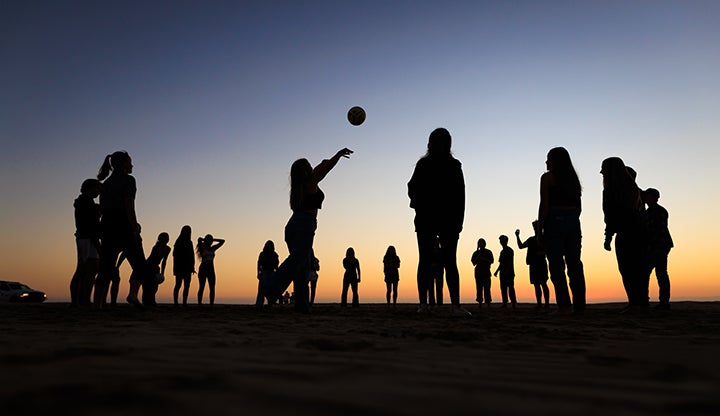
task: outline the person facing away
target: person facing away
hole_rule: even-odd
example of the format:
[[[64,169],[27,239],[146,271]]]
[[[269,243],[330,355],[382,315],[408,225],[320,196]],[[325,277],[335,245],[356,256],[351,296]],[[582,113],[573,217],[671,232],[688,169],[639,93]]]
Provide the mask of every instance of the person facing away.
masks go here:
[[[309,290],[309,306],[313,306],[316,293],[317,283],[319,275],[320,265],[319,259],[314,255],[314,250],[311,250],[311,260],[310,271],[308,276]]]
[[[156,295],[159,283],[164,280],[164,276],[168,258],[171,251],[170,245],[168,245],[170,238],[168,232],[161,232],[158,236],[156,243],[151,250],[151,252],[147,259],[149,270],[155,278],[154,283],[149,283],[143,287],[143,303],[152,306],[156,306],[155,295]]]
[[[618,157],[610,157],[603,161],[601,167],[601,173],[603,177],[603,194],[602,203],[605,226],[605,235],[604,248],[608,251],[612,251],[612,241],[615,236],[615,252],[619,270],[628,299],[628,306],[621,312],[635,312],[645,310],[648,305],[649,284],[650,268],[649,268],[647,231],[645,221],[644,205],[640,190],[628,172],[622,159]]]
[[[537,236],[540,233],[538,221],[533,221],[532,224],[535,234],[522,242],[520,238],[520,231],[518,228],[515,232],[517,243],[519,249],[527,249],[526,258],[526,263],[529,267],[529,274],[530,282],[534,287],[537,304],[536,309],[542,308],[542,304],[543,297],[545,302],[545,308],[549,309],[549,288],[547,284],[548,278],[548,270],[545,251]]]
[[[580,221],[582,188],[568,152],[564,147],[554,147],[547,153],[546,164],[547,171],[540,177],[540,200],[538,212],[538,223],[539,235],[546,252],[550,276],[555,292],[555,296],[559,315],[567,315],[573,313],[582,313],[586,306],[586,288],[583,265],[581,258],[581,228]]]
[[[75,235],[77,254],[77,265],[70,283],[71,306],[91,306],[91,296],[93,285],[98,269],[100,246],[100,211],[99,206],[95,201],[101,192],[102,184],[98,179],[86,179],[81,186],[80,194],[74,202],[74,215],[76,230]]]
[[[643,192],[644,201],[647,206],[646,213],[648,235],[650,266],[650,270],[655,269],[656,276],[659,290],[659,303],[655,309],[670,309],[670,282],[667,268],[669,251],[675,246],[668,228],[669,214],[665,208],[657,203],[661,195],[657,189],[649,188]]]
[[[514,270],[514,252],[508,245],[509,240],[507,236],[501,234],[499,241],[502,247],[498,261],[498,266],[493,275],[497,277],[499,273],[502,299],[503,303],[502,308],[506,307],[509,299],[513,308],[515,308],[517,303],[514,285],[514,279],[515,275]]]
[[[183,290],[182,297],[182,305],[187,307],[187,302],[192,274],[196,273],[195,266],[195,255],[192,242],[192,230],[189,225],[185,225],[181,229],[180,233],[174,244],[172,252],[173,256],[173,273],[175,277],[175,285],[173,291],[173,295],[174,305],[178,306],[179,300],[179,293],[181,286]]]
[[[347,307],[347,297],[348,287],[350,287],[352,291],[352,307],[359,307],[358,284],[361,280],[361,273],[359,260],[355,256],[354,248],[350,247],[346,251],[346,255],[343,261],[343,266],[345,270],[343,278],[343,284],[341,296],[341,307]]]
[[[130,279],[130,289],[127,298],[127,302],[136,306],[141,306],[138,296],[141,285],[150,284],[150,279],[154,279],[148,269],[141,238],[141,227],[137,220],[135,209],[135,199],[137,188],[135,179],[131,174],[133,170],[132,160],[128,153],[123,151],[118,151],[106,157],[98,173],[98,180],[104,181],[100,197],[101,223],[100,227],[102,250],[100,256],[99,272],[96,281],[93,301],[96,307],[100,308],[104,306],[110,282],[117,273],[117,260],[122,251],[133,269]]]
[[[204,289],[207,281],[209,292],[209,299],[210,305],[214,305],[216,276],[214,265],[215,252],[224,245],[225,240],[214,238],[210,233],[203,237],[198,238],[198,242],[196,248],[197,255],[201,262],[198,272],[199,286],[197,297],[198,301],[198,305],[202,305],[202,301]]]
[[[392,305],[395,306],[397,302],[397,291],[399,279],[400,258],[397,254],[394,246],[389,245],[383,258],[384,281],[386,285],[386,297],[387,305],[390,306],[391,302],[391,295],[392,297]]]
[[[325,159],[313,168],[308,159],[298,159],[292,164],[290,174],[290,207],[293,213],[285,227],[285,241],[288,247],[289,255],[282,263],[272,277],[266,280],[263,291],[270,305],[276,302],[292,281],[296,295],[295,310],[302,313],[309,313],[307,276],[310,268],[311,253],[315,233],[317,226],[317,215],[322,206],[325,195],[318,185],[336,165],[341,158],[348,158],[354,152],[344,147],[329,159]]]
[[[482,238],[480,238],[477,243],[477,248],[471,257],[471,262],[474,267],[474,274],[476,285],[476,300],[480,308],[484,302],[489,307],[492,301],[491,292],[491,278],[492,274],[491,270],[491,266],[494,261],[494,257],[491,251],[486,248],[486,241]]]
[[[431,132],[428,141],[426,154],[418,160],[408,185],[408,193],[411,208],[415,210],[414,222],[418,246],[418,260],[417,277],[420,306],[417,312],[427,312],[429,287],[432,281],[432,261],[436,237],[440,243],[442,265],[444,269],[452,307],[452,313],[458,315],[471,315],[460,304],[460,293],[459,274],[457,264],[457,246],[464,219],[465,201],[465,186],[462,165],[451,153],[451,145],[452,139],[450,133],[445,128],[437,128]]]
[[[274,242],[268,239],[265,243],[263,248],[258,257],[257,266],[257,272],[258,286],[256,300],[256,307],[262,307],[264,300],[262,289],[264,283],[266,279],[269,279],[272,274],[276,272],[279,264],[279,257],[275,250]]]

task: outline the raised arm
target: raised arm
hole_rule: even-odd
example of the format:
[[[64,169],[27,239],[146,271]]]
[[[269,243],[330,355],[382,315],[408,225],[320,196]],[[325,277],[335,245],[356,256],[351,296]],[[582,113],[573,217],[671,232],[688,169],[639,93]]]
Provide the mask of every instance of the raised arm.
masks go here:
[[[339,150],[336,154],[329,159],[326,159],[319,163],[313,170],[313,180],[315,184],[316,184],[323,180],[326,175],[336,166],[341,157],[349,158],[349,155],[353,153],[353,151],[344,147],[343,149]]]
[[[213,241],[214,242],[218,243],[212,246],[211,245],[211,250],[215,251],[224,245],[225,241],[224,239],[220,239],[214,238]]]
[[[521,249],[527,248],[526,247],[526,246],[521,240],[519,236],[520,235],[520,231],[518,228],[515,232],[516,239],[518,247]]]

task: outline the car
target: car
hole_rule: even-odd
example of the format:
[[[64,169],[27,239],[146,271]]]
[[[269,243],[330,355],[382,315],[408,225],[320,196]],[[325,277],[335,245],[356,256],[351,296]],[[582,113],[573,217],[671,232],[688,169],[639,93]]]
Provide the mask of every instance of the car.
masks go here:
[[[44,292],[33,289],[23,283],[6,281],[0,281],[0,302],[23,303],[43,303],[48,298]]]

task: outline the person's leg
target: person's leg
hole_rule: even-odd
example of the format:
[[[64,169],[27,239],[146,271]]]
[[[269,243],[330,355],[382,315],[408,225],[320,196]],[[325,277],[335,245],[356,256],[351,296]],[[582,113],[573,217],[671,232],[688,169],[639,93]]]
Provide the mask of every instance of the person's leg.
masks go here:
[[[546,281],[542,283],[541,282],[541,286],[545,302],[545,306],[548,307],[549,307],[549,288]]]
[[[442,262],[445,272],[445,277],[450,296],[451,304],[454,306],[460,306],[460,296],[459,273],[457,263],[457,246],[459,237],[459,233],[444,233],[438,237],[440,237],[440,239]]]
[[[129,240],[124,250],[125,257],[132,269],[130,280],[130,290],[127,299],[129,303],[136,305],[140,304],[138,298],[139,290],[142,285],[143,288],[143,303],[150,305],[154,302],[154,292],[152,287],[145,285],[151,285],[155,282],[154,277],[148,264],[145,257],[141,239],[137,236]]]
[[[179,302],[179,293],[181,285],[183,280],[181,276],[175,275],[175,285],[173,289],[173,301],[175,306],[178,306]]]
[[[432,279],[432,272],[431,268],[435,239],[435,233],[419,231],[416,234],[418,246],[418,256],[417,281],[419,300],[421,305],[428,305],[428,299],[429,285]]]
[[[315,296],[316,294],[317,280],[315,280],[310,282],[310,305],[312,306],[314,303]]]
[[[664,305],[669,304],[670,296],[670,284],[669,275],[667,270],[668,258],[668,252],[662,252],[660,253],[656,253],[653,257],[653,263],[658,284],[659,292],[659,302]]]
[[[482,281],[482,277],[475,270],[474,280],[475,278],[476,288],[476,302],[481,306],[483,302],[483,294],[482,292],[483,288]]]
[[[80,257],[79,258],[80,253],[78,251],[78,257],[75,271],[71,279],[70,286],[70,292],[71,306],[78,306],[80,303],[80,282],[84,273],[84,263]],[[77,250],[80,250],[79,246]]]
[[[358,283],[359,282],[355,281],[351,283],[352,295],[352,306],[354,307],[358,307],[359,305],[358,287]]]
[[[508,290],[509,298],[513,308],[516,306],[517,302],[516,294],[514,284],[514,277],[508,279]]]
[[[342,290],[341,295],[341,306],[346,308],[347,304],[347,294],[350,284],[347,280],[343,280]]]
[[[503,307],[506,307],[508,302],[508,283],[506,279],[502,277],[500,277],[501,292],[502,302]]]
[[[189,292],[191,280],[191,274],[189,274],[184,278],[183,293],[183,306],[186,306],[189,295]]]
[[[391,283],[387,282],[386,283],[386,301],[387,305],[390,305],[391,297]]]
[[[264,273],[258,277],[258,285],[256,299],[255,305],[258,307],[262,307],[264,303],[264,296],[262,290],[263,287]]]
[[[202,303],[203,296],[207,278],[206,274],[206,270],[203,264],[199,268],[198,274],[199,286],[197,294],[197,301],[198,305],[201,305]]]
[[[569,224],[569,228],[566,237],[564,250],[570,289],[572,293],[572,303],[574,310],[580,312],[584,310],[586,305],[586,285],[583,264],[581,260],[581,239],[582,239],[579,219],[573,218],[573,221]]]
[[[540,306],[542,305],[542,294],[541,285],[537,283],[533,284],[535,292],[536,300],[537,305]]]
[[[88,258],[84,264],[82,284],[80,288],[80,296],[81,294],[80,304],[87,306],[92,304],[91,298],[94,284],[99,268],[99,258]]]
[[[108,290],[113,277],[117,273],[117,269],[116,265],[118,257],[122,250],[120,241],[111,235],[103,235],[102,252],[100,256],[98,275],[95,284],[95,288],[93,298],[93,303],[96,308],[101,308],[105,306]]]
[[[489,306],[492,301],[491,292],[491,281],[492,281],[490,276],[487,276],[482,278],[483,285],[484,299],[485,303]]]
[[[307,295],[307,279],[310,269],[312,248],[317,222],[316,218],[309,214],[303,213],[293,213],[285,228],[285,241],[288,247],[289,254],[271,278],[265,278],[263,292],[270,304],[280,298],[293,281],[294,289],[297,295],[298,290]],[[295,299],[296,309],[303,310],[308,308],[307,302],[308,296]],[[304,285],[305,290],[301,289]]]
[[[397,282],[393,282],[392,286],[393,300],[393,305],[396,305],[397,301],[398,293],[398,284],[399,282],[395,281]]]
[[[208,280],[209,298],[210,305],[214,305],[215,295],[215,289],[216,277],[215,272],[213,266],[213,272],[208,276]]]
[[[564,217],[556,215],[549,215],[544,228],[544,241],[550,277],[552,281],[555,291],[556,303],[560,309],[568,309],[572,306],[565,270],[565,231],[566,225],[564,221]]]

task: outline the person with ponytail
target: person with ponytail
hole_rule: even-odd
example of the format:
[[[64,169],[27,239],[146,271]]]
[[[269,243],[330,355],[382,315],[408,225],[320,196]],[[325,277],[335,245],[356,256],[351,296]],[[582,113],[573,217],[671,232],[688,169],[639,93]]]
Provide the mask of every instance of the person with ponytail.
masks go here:
[[[307,159],[298,159],[292,164],[290,174],[291,187],[290,192],[290,207],[293,213],[285,228],[285,241],[289,250],[289,255],[278,268],[275,274],[263,283],[263,292],[270,305],[279,299],[292,281],[295,293],[295,309],[300,312],[305,313],[309,312],[307,277],[311,269],[312,252],[314,235],[317,227],[317,214],[322,205],[325,195],[318,185],[335,166],[341,158],[348,158],[354,152],[344,147],[329,159],[325,159],[314,168]]]
[[[135,179],[132,175],[133,166],[131,158],[127,152],[117,151],[106,157],[97,176],[97,180],[104,181],[100,197],[101,223],[100,227],[101,249],[98,277],[95,284],[94,303],[97,308],[103,307],[111,280],[115,273],[118,256],[123,252],[133,271],[130,278],[130,290],[127,298],[127,302],[140,307],[138,296],[141,285],[151,278],[143,248],[140,234],[141,228],[137,220],[135,209],[135,198],[137,190]]]

